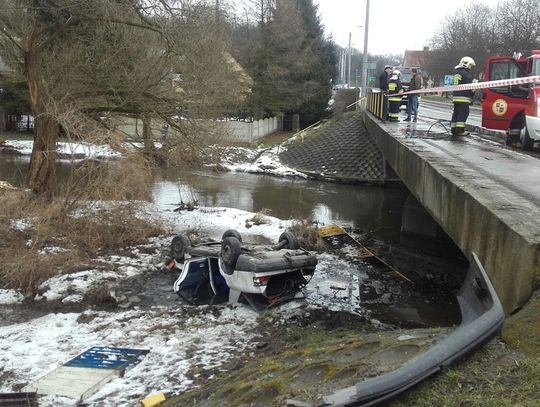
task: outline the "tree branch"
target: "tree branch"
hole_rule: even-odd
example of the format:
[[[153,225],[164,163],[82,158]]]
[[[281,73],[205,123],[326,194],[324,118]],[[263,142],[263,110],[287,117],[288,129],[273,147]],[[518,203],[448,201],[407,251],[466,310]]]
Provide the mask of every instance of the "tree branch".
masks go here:
[[[22,47],[7,31],[4,27],[1,31],[4,35],[6,37],[24,54],[28,51]]]
[[[73,15],[71,15],[66,22],[53,33],[46,38],[46,40],[42,42],[37,45],[39,48],[42,48],[53,41],[54,40],[68,28],[68,27],[73,25],[80,20],[76,18],[73,18]],[[38,36],[40,36],[45,30],[45,29],[40,32]]]

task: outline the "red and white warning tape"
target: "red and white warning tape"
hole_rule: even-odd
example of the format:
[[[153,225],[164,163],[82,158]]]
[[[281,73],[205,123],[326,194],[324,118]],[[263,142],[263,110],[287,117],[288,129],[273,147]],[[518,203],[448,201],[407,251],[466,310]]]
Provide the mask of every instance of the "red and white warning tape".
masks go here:
[[[483,82],[478,82],[469,84],[449,86],[426,88],[400,93],[401,95],[429,93],[444,92],[448,92],[462,90],[471,90],[491,88],[523,84],[536,83],[540,83],[540,76],[532,76],[530,77],[524,77],[511,79],[507,79]]]

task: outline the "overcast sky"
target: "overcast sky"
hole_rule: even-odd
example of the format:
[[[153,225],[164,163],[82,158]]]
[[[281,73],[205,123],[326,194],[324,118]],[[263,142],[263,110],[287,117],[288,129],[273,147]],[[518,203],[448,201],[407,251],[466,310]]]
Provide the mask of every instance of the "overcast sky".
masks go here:
[[[453,0],[449,1],[431,0],[370,0],[370,13],[368,43],[368,52],[374,54],[403,54],[406,49],[421,50],[429,41],[445,17],[461,7],[465,7],[473,2],[472,0]],[[332,35],[337,44],[348,47],[349,32],[351,32],[353,47],[363,51],[363,28],[365,17],[366,0],[313,0],[319,7],[319,13],[326,32]],[[478,3],[494,6],[498,3],[498,0],[474,0]]]

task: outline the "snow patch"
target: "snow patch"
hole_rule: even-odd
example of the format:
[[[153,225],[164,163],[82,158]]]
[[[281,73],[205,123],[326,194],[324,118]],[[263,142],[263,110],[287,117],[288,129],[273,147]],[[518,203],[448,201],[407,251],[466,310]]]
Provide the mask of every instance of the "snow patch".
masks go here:
[[[20,303],[23,301],[24,297],[21,293],[15,290],[11,289],[0,289],[0,304],[11,304]]]

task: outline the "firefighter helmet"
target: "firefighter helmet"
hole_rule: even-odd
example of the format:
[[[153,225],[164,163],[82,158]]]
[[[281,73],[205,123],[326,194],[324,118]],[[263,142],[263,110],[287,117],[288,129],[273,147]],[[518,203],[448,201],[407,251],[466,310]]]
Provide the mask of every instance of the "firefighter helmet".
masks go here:
[[[385,72],[387,69],[392,69],[392,66],[388,65],[385,65],[384,68]]]
[[[475,67],[476,65],[474,59],[470,57],[466,56],[461,59],[459,65],[457,66],[463,67],[467,69],[471,69]]]
[[[400,76],[401,74],[401,72],[399,70],[395,69],[394,71],[393,69],[392,75],[396,76]]]

